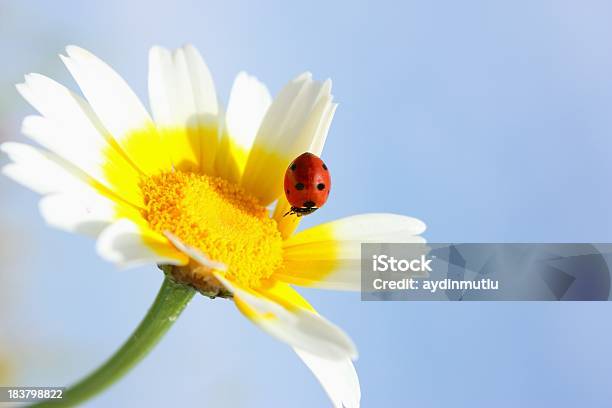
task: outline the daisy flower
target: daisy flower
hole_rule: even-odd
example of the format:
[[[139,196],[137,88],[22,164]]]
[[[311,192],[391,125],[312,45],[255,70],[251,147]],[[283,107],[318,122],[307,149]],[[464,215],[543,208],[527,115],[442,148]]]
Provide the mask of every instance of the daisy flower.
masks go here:
[[[41,74],[30,74],[16,88],[39,113],[23,121],[23,133],[42,147],[6,142],[0,148],[11,160],[1,172],[42,195],[40,211],[47,223],[63,230],[95,236],[100,257],[122,266],[157,263],[172,281],[194,288],[206,296],[230,298],[245,316],[274,337],[290,345],[318,379],[336,407],[358,407],[360,400],[360,385],[352,362],[358,354],[348,335],[320,315],[292,286],[345,290],[360,290],[360,243],[369,241],[386,242],[423,242],[424,223],[413,218],[391,214],[369,214],[347,217],[293,234],[300,218],[284,215],[290,208],[283,194],[283,175],[290,161],[306,150],[320,156],[337,104],[333,102],[330,80],[319,82],[306,72],[287,83],[273,100],[265,85],[243,71],[235,78],[226,111],[220,106],[210,72],[195,47],[188,45],[173,51],[154,46],[150,51],[148,84],[151,115],[119,74],[92,53],[75,46],[68,46],[61,58],[79,86],[84,98]]]

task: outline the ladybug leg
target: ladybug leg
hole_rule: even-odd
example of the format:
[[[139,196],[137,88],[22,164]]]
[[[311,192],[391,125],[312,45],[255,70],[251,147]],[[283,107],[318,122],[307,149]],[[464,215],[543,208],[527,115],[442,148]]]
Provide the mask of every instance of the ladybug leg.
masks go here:
[[[286,217],[288,215],[294,215],[294,214],[298,216],[298,217],[300,216],[298,212],[297,214],[295,207],[291,207],[291,209],[286,213],[285,213],[283,217]]]
[[[296,217],[300,217],[304,215],[305,215],[304,210],[305,209],[293,206],[289,209],[291,210],[284,214],[284,217],[288,215],[296,215]]]

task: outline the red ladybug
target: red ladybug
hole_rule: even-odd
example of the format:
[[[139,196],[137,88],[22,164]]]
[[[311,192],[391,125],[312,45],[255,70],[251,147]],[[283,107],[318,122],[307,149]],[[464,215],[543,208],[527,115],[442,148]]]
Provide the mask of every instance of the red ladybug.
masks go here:
[[[289,166],[286,171],[284,181],[285,194],[288,201],[291,205],[291,210],[284,215],[295,214],[299,217],[310,214],[325,204],[328,198],[331,186],[331,178],[326,164],[317,156],[311,153],[307,152],[297,157]]]

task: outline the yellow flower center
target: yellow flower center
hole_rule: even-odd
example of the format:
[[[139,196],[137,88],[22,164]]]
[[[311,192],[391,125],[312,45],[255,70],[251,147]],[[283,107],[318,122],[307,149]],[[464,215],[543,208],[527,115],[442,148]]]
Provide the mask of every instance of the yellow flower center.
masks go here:
[[[282,239],[275,221],[269,217],[268,210],[259,204],[256,198],[248,194],[240,187],[221,178],[189,172],[173,171],[146,178],[140,182],[146,208],[144,216],[153,230],[159,232],[170,231],[187,244],[202,251],[209,258],[227,265],[227,277],[242,285],[253,287],[258,287],[263,279],[268,278],[282,263]],[[209,269],[196,267],[189,270],[191,274],[210,274]],[[210,276],[195,276],[201,279],[210,279]]]

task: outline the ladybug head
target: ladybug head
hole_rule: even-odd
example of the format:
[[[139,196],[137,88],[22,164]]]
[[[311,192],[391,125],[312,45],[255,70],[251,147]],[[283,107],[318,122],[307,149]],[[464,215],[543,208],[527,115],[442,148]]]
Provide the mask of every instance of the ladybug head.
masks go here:
[[[318,207],[315,207],[313,202],[312,201],[308,201],[304,203],[304,207],[296,207],[292,206],[290,211],[285,214],[284,216],[291,215],[295,214],[298,217],[304,216],[312,213],[318,209]]]

